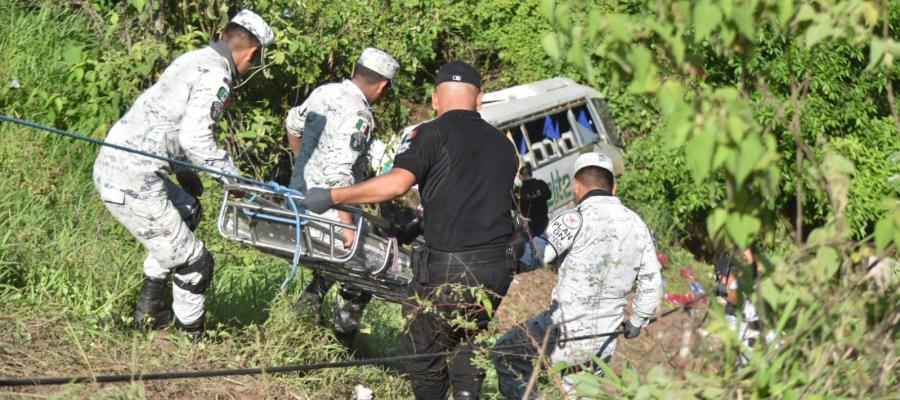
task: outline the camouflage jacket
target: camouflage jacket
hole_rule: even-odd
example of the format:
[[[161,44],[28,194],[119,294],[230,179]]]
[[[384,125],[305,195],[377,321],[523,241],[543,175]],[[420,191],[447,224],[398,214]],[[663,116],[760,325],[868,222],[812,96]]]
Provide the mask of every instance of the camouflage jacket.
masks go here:
[[[236,70],[227,43],[217,42],[205,48],[189,52],[179,57],[167,67],[155,84],[142,93],[125,115],[115,124],[106,138],[108,142],[174,159],[187,161],[238,176],[239,171],[224,150],[220,149],[214,138],[214,126],[222,115],[225,103],[230,94],[233,80]],[[139,192],[150,190],[144,182],[155,181],[154,177],[172,173],[181,168],[165,162],[103,146],[95,162],[95,173],[105,181],[105,185]]]
[[[554,323],[561,323],[562,337],[572,337],[617,331],[624,316],[626,296],[637,281],[637,290],[633,300],[631,323],[641,328],[654,313],[661,297],[661,269],[649,229],[635,212],[622,205],[618,198],[612,196],[594,195],[583,200],[575,210],[566,211],[553,219],[547,230],[548,245],[544,251],[552,255],[559,254],[565,255],[559,270],[557,283],[552,292],[552,299],[558,305],[552,316]],[[604,356],[611,354],[615,342],[604,349]],[[569,347],[583,347],[577,343]]]
[[[286,121],[287,133],[304,139],[295,164],[290,186],[304,192],[310,187],[325,187],[329,188],[349,186],[361,180],[364,176],[365,160],[371,133],[374,128],[373,117],[368,103],[363,93],[355,84],[348,80],[342,82],[323,85],[314,90],[305,102],[289,111]]]

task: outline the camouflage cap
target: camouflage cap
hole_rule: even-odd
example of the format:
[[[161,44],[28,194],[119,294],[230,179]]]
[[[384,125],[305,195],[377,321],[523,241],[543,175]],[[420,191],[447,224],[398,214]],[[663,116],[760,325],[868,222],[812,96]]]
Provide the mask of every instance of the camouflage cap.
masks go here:
[[[599,167],[608,171],[615,177],[615,171],[614,164],[611,158],[604,154],[599,152],[581,154],[575,161],[573,169],[573,175],[578,173],[583,168],[591,166]]]
[[[268,47],[275,40],[275,36],[269,25],[257,14],[249,10],[245,9],[242,10],[233,17],[230,22],[238,24],[253,34],[259,41],[262,47],[260,50],[260,61],[264,60],[264,48]]]
[[[357,64],[365,67],[392,81],[399,69],[399,64],[391,55],[384,51],[379,49],[370,47],[365,49],[362,53],[357,63]]]

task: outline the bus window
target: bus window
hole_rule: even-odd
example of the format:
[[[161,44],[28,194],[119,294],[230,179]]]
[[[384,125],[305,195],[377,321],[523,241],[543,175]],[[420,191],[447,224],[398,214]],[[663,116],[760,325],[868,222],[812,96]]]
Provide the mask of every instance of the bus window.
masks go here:
[[[530,146],[528,141],[522,131],[520,127],[516,127],[507,129],[505,133],[516,146],[519,155],[525,157],[528,153]]]
[[[602,125],[605,132],[606,139],[615,146],[622,148],[624,147],[619,140],[618,130],[614,123],[613,117],[605,100],[600,98],[593,98],[592,103],[594,110]]]
[[[547,160],[543,147],[540,143],[537,143],[532,146],[532,154],[535,164],[540,165],[544,164]]]
[[[598,133],[598,131],[596,127],[592,117],[586,105],[581,105],[576,107],[572,108],[573,115],[577,124],[587,129],[591,132]]]
[[[555,114],[545,116],[526,123],[525,126],[531,143],[536,143],[546,139],[554,141],[560,139],[564,133],[572,131],[567,115],[567,111],[562,111]]]

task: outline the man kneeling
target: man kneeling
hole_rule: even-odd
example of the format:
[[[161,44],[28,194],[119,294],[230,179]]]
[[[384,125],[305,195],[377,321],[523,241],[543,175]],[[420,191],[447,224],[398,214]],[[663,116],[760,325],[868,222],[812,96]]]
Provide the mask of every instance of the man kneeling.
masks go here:
[[[661,270],[649,230],[637,214],[623,205],[614,195],[616,190],[611,159],[599,152],[580,155],[575,164],[573,186],[577,208],[558,215],[547,229],[548,242],[544,255],[544,263],[550,262],[558,256],[566,256],[559,269],[557,285],[553,288],[551,307],[519,327],[514,328],[497,341],[493,358],[498,375],[500,392],[508,399],[520,399],[525,396],[526,384],[533,371],[532,362],[545,335],[550,334],[549,356],[553,363],[564,362],[573,367],[589,363],[594,355],[608,361],[615,348],[617,336],[598,337],[584,340],[564,340],[616,331],[623,324],[626,339],[637,337],[655,311],[661,295]],[[626,296],[636,282],[637,286],[630,321],[623,323]],[[563,379],[566,390],[573,389],[569,379]],[[537,396],[533,389],[528,398]]]

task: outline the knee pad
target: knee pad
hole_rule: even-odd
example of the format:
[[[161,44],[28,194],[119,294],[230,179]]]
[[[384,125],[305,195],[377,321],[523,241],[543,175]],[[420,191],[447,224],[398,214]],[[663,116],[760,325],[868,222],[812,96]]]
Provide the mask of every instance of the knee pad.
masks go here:
[[[210,253],[205,248],[200,258],[196,261],[176,268],[174,281],[176,286],[182,289],[190,292],[194,294],[204,294],[211,282],[214,269],[214,260]],[[195,273],[199,274],[200,278],[194,283],[183,279],[184,276],[189,275]]]

